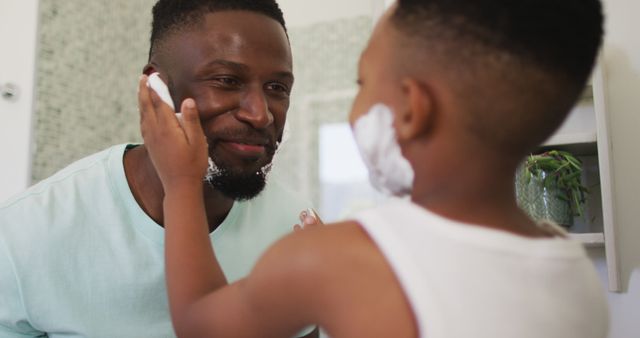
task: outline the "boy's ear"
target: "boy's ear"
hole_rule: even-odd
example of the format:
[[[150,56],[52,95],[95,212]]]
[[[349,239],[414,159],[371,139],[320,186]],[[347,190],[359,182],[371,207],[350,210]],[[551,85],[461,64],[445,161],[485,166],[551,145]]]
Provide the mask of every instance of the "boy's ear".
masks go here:
[[[424,134],[429,130],[431,122],[433,118],[434,110],[434,105],[433,98],[431,94],[424,85],[414,79],[404,79],[402,84],[405,102],[403,109],[396,112],[395,121],[397,136],[400,140],[408,140],[413,139]]]

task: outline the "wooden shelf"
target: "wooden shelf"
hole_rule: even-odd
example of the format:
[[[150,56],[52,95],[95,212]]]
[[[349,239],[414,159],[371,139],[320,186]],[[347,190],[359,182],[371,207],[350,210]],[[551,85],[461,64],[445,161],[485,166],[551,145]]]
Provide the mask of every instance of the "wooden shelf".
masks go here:
[[[603,233],[570,233],[570,238],[579,241],[587,247],[604,247],[605,242]]]
[[[554,135],[544,142],[539,148],[543,151],[554,149],[569,151],[575,155],[582,156],[596,155],[598,152],[599,135],[596,120],[595,106],[591,103],[586,103],[582,102],[576,106],[563,124]]]
[[[552,137],[543,144],[543,147],[549,147],[571,145],[576,144],[593,143],[597,143],[597,134],[595,130],[593,131],[585,132],[581,132],[561,134],[557,134]]]
[[[583,101],[581,102],[588,101],[593,101],[594,96],[593,93],[594,88],[593,87],[593,78],[591,78],[588,83],[580,97],[579,101]]]
[[[607,113],[605,79],[600,62],[594,72],[592,79],[576,105],[563,124],[556,133],[536,149],[536,154],[551,150],[561,150],[570,152],[581,159],[584,165],[583,178],[587,186],[591,191],[585,210],[585,218],[574,223],[573,229],[574,233],[570,233],[570,237],[589,247],[604,248],[609,282],[609,290],[615,292],[624,291],[619,267],[620,251],[616,244],[615,221],[613,203],[615,195],[612,176],[613,170],[611,158],[611,144],[609,118]]]
[[[571,153],[576,156],[596,156],[598,153],[598,146],[597,142],[593,142],[577,143],[569,142],[571,143],[548,143],[543,145],[537,149],[536,153],[540,153],[551,150],[558,150],[567,151]],[[569,138],[566,139],[568,142]]]

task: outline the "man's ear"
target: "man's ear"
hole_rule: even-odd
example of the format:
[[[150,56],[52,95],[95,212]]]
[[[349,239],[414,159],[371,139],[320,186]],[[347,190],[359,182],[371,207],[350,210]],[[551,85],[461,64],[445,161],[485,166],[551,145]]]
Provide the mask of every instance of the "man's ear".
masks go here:
[[[149,63],[143,67],[143,74],[148,76],[156,72],[157,72],[156,65],[154,65],[153,63]]]
[[[405,103],[402,109],[396,112],[395,121],[397,136],[400,140],[407,140],[415,138],[428,132],[434,113],[434,100],[429,90],[421,83],[413,79],[406,78],[402,83]]]

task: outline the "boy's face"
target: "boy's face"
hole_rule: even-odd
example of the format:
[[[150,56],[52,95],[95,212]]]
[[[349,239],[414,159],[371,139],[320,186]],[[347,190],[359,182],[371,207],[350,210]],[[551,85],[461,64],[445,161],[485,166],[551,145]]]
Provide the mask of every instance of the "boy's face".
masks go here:
[[[291,50],[285,31],[278,22],[264,15],[243,11],[223,11],[205,15],[201,23],[167,36],[152,61],[158,65],[160,73],[164,75],[172,96],[178,105],[186,98],[194,98],[201,117],[203,129],[209,144],[209,155],[227,174],[242,177],[251,177],[270,164],[282,135],[289,103],[289,97],[293,83]]]
[[[361,56],[359,66],[358,77],[359,91],[354,101],[349,118],[349,122],[353,126],[356,120],[368,112],[369,109],[376,104],[382,103],[390,107],[395,111],[400,105],[402,98],[401,85],[401,81],[396,71],[394,56],[394,47],[392,42],[393,32],[389,22],[389,10],[380,20],[373,33],[366,48]]]

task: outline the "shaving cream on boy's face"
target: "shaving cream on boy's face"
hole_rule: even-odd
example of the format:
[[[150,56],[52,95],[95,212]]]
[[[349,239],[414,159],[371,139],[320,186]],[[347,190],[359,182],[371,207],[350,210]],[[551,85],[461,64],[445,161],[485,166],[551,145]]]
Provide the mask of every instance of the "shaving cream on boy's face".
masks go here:
[[[354,136],[364,162],[368,169],[371,183],[379,191],[397,196],[404,196],[411,193],[414,176],[414,172],[408,160],[402,155],[400,147],[397,142],[393,122],[394,116],[390,108],[383,104],[377,104],[361,117],[357,119],[353,127]]]

